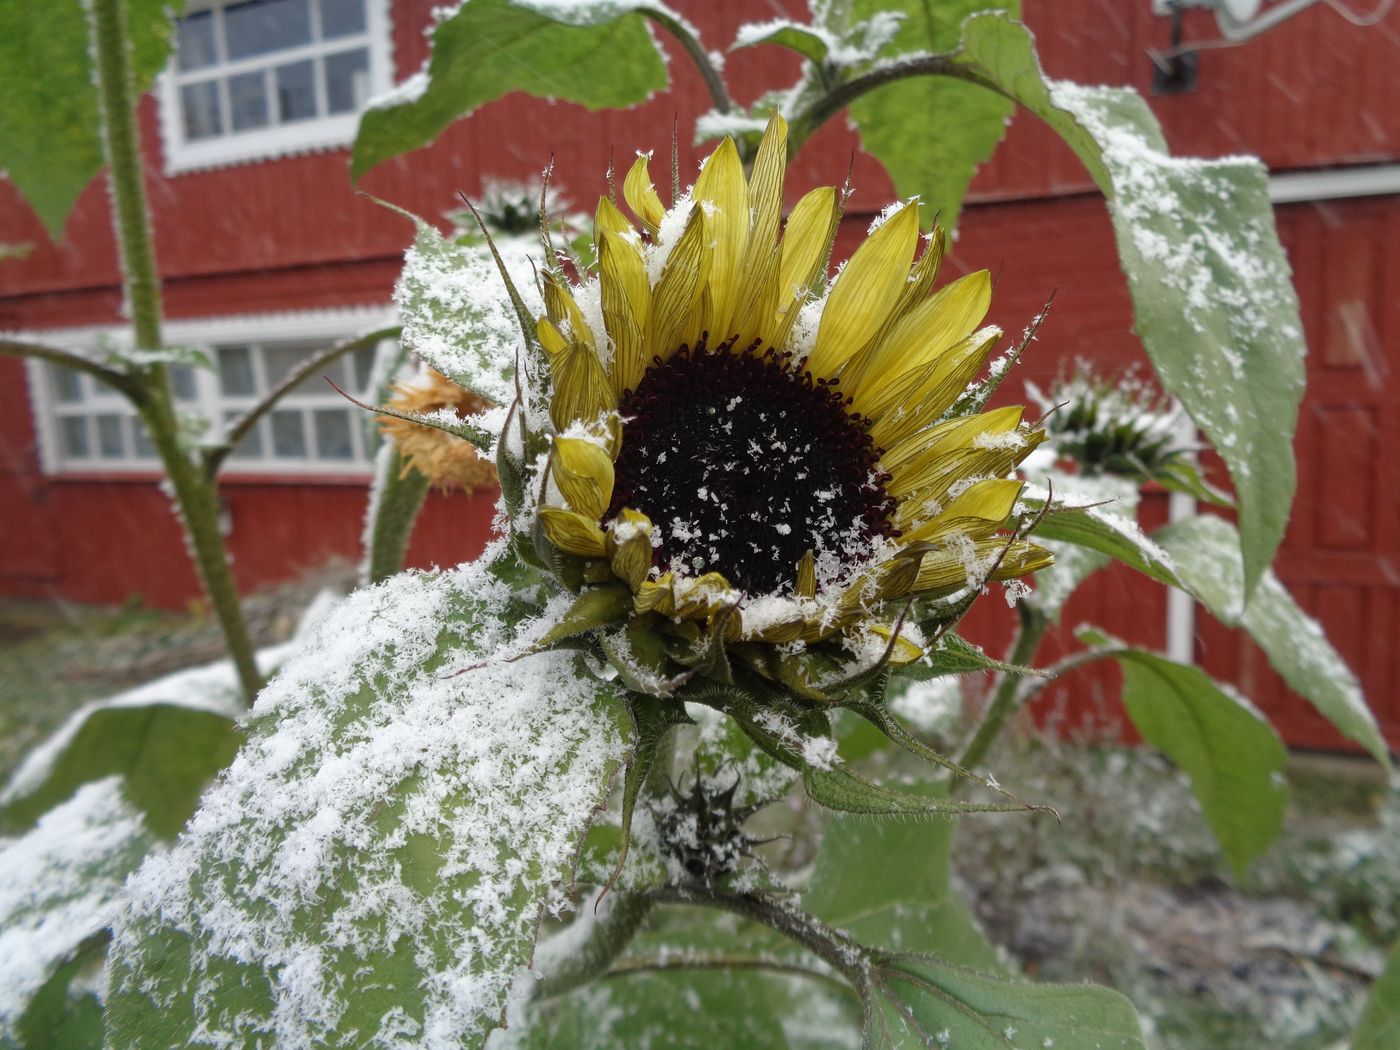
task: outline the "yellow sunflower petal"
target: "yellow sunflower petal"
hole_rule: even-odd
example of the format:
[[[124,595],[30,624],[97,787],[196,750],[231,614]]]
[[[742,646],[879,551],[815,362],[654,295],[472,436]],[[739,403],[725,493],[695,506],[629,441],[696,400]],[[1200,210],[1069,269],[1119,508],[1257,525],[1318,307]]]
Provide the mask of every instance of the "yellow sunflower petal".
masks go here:
[[[760,144],[749,183],[749,209],[752,215],[752,225],[741,271],[741,280],[731,329],[746,336],[763,332],[764,318],[771,318],[777,309],[779,273],[782,255],[778,239],[781,217],[786,158],[787,124],[776,111],[772,116]]]
[[[882,408],[870,412],[877,417],[870,432],[878,447],[887,448],[939,418],[957,399],[983,366],[1002,335],[999,329],[990,327],[970,336],[914,376],[894,380],[890,387],[900,394],[893,402],[880,401]],[[912,379],[910,387],[904,384]]]
[[[978,532],[985,534],[1000,527],[1010,516],[1024,484],[1017,479],[987,479],[973,484],[951,501],[943,511],[931,520],[903,534],[901,540],[907,543],[936,540],[954,531],[961,531],[975,537]]]
[[[552,507],[544,507],[539,510],[540,524],[550,542],[565,552],[585,557],[603,557],[606,552],[605,537],[596,520],[575,511]]]
[[[547,318],[540,318],[537,323],[537,335],[542,346],[551,359],[568,348],[569,342],[562,334],[554,323]]]
[[[798,563],[794,593],[800,597],[814,598],[816,593],[815,558],[813,550],[807,550]]]
[[[650,236],[654,238],[658,235],[659,227],[665,210],[649,175],[649,165],[650,153],[639,154],[624,179],[623,194],[628,206],[641,222]]]
[[[700,208],[707,209],[707,222],[713,243],[713,259],[706,282],[709,295],[706,315],[701,319],[700,328],[709,332],[713,344],[731,336],[731,323],[740,287],[741,264],[745,257],[751,221],[748,187],[745,180],[743,166],[733,139],[727,138],[706,158],[691,194]]]
[[[992,537],[968,545],[967,550],[934,552],[925,555],[914,592],[958,588],[982,580],[982,574],[1000,557],[1000,564],[990,576],[991,581],[1011,579],[1036,571],[1053,563],[1053,555],[1045,549],[1025,540],[1008,541],[1002,537]]]
[[[639,613],[654,612],[664,616],[674,616],[676,611],[674,586],[675,582],[674,573],[669,572],[661,574],[656,580],[643,580],[637,588],[634,604]]]
[[[614,392],[620,395],[625,390],[636,389],[646,367],[646,333],[651,303],[651,292],[643,259],[637,248],[624,237],[613,233],[599,232],[599,276],[602,308],[605,326],[614,347],[609,370]]]
[[[843,375],[842,386],[855,400],[856,410],[866,413],[862,403],[864,396],[883,377],[905,373],[937,358],[961,341],[981,323],[990,304],[991,284],[989,272],[984,270],[965,276],[951,283],[913,309],[889,333],[881,343],[862,356],[861,368],[852,376]]]
[[[817,378],[835,375],[849,358],[863,348],[878,331],[887,313],[893,308],[906,284],[919,234],[917,202],[911,202],[887,219],[856,251],[839,276],[824,307],[815,346],[805,365]]]
[[[594,339],[592,330],[568,289],[566,279],[559,271],[549,270],[544,273],[543,288],[545,305],[549,319],[567,336],[574,342],[594,347]]]
[[[604,412],[617,410],[617,400],[607,376],[594,350],[589,346],[573,343],[551,361],[554,384],[554,391],[550,406],[551,418],[557,430],[564,431],[575,421],[591,422]]]
[[[599,199],[595,215],[595,239],[604,233],[619,235],[626,237],[636,237],[635,227],[607,196]]]
[[[888,663],[892,666],[904,666],[920,659],[925,655],[924,649],[908,639],[901,633],[897,638],[888,658]],[[888,642],[893,633],[892,627],[885,625],[879,624],[871,627],[871,632]]]
[[[928,431],[911,436],[885,452],[881,459],[881,467],[893,476],[897,484],[902,484],[902,474],[920,469],[925,461],[946,455],[955,449],[973,447],[981,435],[995,436],[1016,430],[1024,414],[1024,406],[1010,406],[978,414],[955,418],[940,424]]]
[[[769,346],[780,347],[785,343],[802,305],[807,299],[813,285],[823,273],[841,215],[839,194],[833,187],[822,187],[811,191],[802,197],[789,216],[782,239],[775,313],[762,319],[762,327],[753,333]]]
[[[559,437],[554,442],[553,477],[570,508],[596,520],[604,514],[611,500],[614,481],[613,463],[608,453],[592,441],[586,439]]]
[[[652,524],[647,516],[629,508],[623,508],[609,525],[607,536],[608,549],[614,574],[628,583],[635,593],[649,575],[653,561]]]
[[[696,206],[692,210],[684,230],[669,255],[652,295],[652,305],[647,327],[647,345],[652,354],[665,360],[679,348],[685,328],[704,288],[709,269],[711,255],[708,228],[703,208]]]

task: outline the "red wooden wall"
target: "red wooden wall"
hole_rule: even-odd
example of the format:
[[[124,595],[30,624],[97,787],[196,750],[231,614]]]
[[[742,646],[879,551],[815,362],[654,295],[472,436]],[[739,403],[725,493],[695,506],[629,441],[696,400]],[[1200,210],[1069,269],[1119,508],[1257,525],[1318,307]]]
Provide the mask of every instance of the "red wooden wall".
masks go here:
[[[1400,196],[1280,207],[1280,226],[1297,274],[1313,361],[1299,435],[1300,491],[1279,571],[1352,662],[1395,741],[1400,739],[1394,642],[1400,635],[1400,503],[1392,478],[1400,443],[1393,406],[1400,396],[1400,273],[1389,247],[1400,232]],[[410,231],[403,221],[354,193],[343,149],[167,177],[161,170],[154,100],[141,108],[167,315],[186,318],[386,302]],[[1400,10],[1378,29],[1358,30],[1319,5],[1242,47],[1202,52],[1197,92],[1150,100],[1176,153],[1257,153],[1275,170],[1397,161],[1400,142]],[[1017,332],[1055,289],[1056,308],[1021,373],[1044,383],[1066,356],[1091,356],[1109,368],[1135,360],[1139,351],[1104,209],[1075,157],[1033,119],[1021,116],[977,181],[949,264],[954,271],[990,267],[1000,275],[992,320]],[[197,592],[167,505],[151,477],[45,477],[39,470],[23,372],[14,360],[0,360],[0,592],[113,602],[136,592],[155,605],[179,605]],[[482,175],[528,175],[554,155],[556,183],[578,204],[601,192],[609,153],[665,145],[674,117],[686,128],[707,105],[697,76],[677,60],[672,91],[630,112],[597,114],[515,95],[452,127],[434,147],[383,164],[361,187],[431,218],[450,208],[456,191],[477,192]],[[26,261],[0,264],[0,331],[117,322],[120,298],[104,188],[96,181],[79,200],[61,244],[53,245],[10,185],[0,180],[0,242],[32,241],[38,247]],[[290,576],[332,554],[357,557],[364,482],[230,477],[225,488],[237,580],[245,588]],[[1152,89],[1148,48],[1167,45],[1167,21],[1151,15],[1149,0],[1025,0],[1025,21],[1038,33],[1043,64],[1054,76]],[[1338,742],[1268,671],[1259,654],[1208,622],[1200,622],[1200,659],[1284,717],[1291,741],[1329,747]],[[790,192],[843,179],[854,151],[856,192],[846,235],[851,241],[893,193],[879,166],[857,152],[857,138],[838,119],[798,157]],[[1093,582],[1066,612],[1066,623],[1094,619],[1147,644],[1165,643],[1160,593],[1116,569]],[[488,499],[432,496],[410,551],[414,564],[449,563],[475,554],[486,538]],[[796,59],[775,49],[756,49],[729,56],[738,98],[744,102],[796,73]],[[741,21],[773,13],[741,0],[677,0],[714,47],[727,45]],[[398,76],[418,68],[428,51],[423,33],[432,0],[399,0],[393,5]],[[1188,36],[1211,36],[1209,16],[1188,19]],[[701,151],[687,147],[681,164],[691,168]],[[980,631],[996,636],[990,605]],[[1160,500],[1144,512],[1161,517]]]

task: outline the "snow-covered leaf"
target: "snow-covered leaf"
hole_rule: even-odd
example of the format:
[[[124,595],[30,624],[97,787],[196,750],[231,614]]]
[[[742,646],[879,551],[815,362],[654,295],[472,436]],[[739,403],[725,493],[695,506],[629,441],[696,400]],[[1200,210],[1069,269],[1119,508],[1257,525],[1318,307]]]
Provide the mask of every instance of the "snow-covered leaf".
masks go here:
[[[99,134],[98,98],[93,75],[86,7],[80,0],[46,0],[40,4],[21,0],[5,0],[0,5],[0,109],[0,167],[34,209],[53,239],[59,240],[73,203],[104,164]],[[123,4],[135,82],[133,97],[145,91],[170,54],[171,16],[183,11],[184,0],[128,0]]]
[[[81,786],[72,797],[42,816],[33,830],[18,838],[0,840],[0,1041],[12,1039],[34,996],[84,943],[104,929],[119,909],[123,880],[144,858],[156,841],[143,824],[140,814],[123,795],[119,778],[111,777]]]
[[[520,323],[494,259],[483,245],[461,245],[444,237],[430,225],[416,218],[417,234],[413,245],[406,253],[404,266],[393,294],[402,319],[402,343],[443,375],[498,406],[508,405],[516,395],[514,380],[517,357],[524,345]],[[513,239],[497,245],[514,284],[535,316],[543,316],[544,306],[538,294],[530,246]]]
[[[42,779],[1,795],[0,822],[7,829],[26,828],[84,784],[118,774],[122,778],[126,796],[144,814],[151,830],[161,837],[173,839],[193,811],[207,782],[230,762],[243,737],[227,715],[170,704],[159,703],[141,706],[104,707],[91,712],[61,745]]]
[[[1134,303],[1137,330],[1166,391],[1178,398],[1227,463],[1239,506],[1246,593],[1251,592],[1273,558],[1287,522],[1296,482],[1292,440],[1304,384],[1302,327],[1289,269],[1277,236],[1264,166],[1253,158],[1187,159],[1169,157],[1159,126],[1143,100],[1130,90],[1047,81],[1040,70],[1029,31],[999,15],[972,16],[965,25],[960,64],[1046,121],[1078,155],[1108,200],[1120,257]]]
[[[1077,637],[1089,644],[1109,647],[1107,653],[1117,660],[1123,672],[1123,702],[1133,724],[1147,742],[1157,748],[1188,774],[1205,818],[1232,867],[1241,875],[1249,862],[1265,850],[1281,830],[1287,790],[1282,775],[1286,752],[1273,728],[1248,702],[1195,667],[1179,664],[1151,652],[1132,648],[1094,629],[1080,629]]]
[[[1389,766],[1388,748],[1356,678],[1327,639],[1320,625],[1300,608],[1272,571],[1267,571],[1244,609],[1243,578],[1237,533],[1230,523],[1211,514],[1180,521],[1156,533],[1153,538],[1170,552],[1180,576],[1215,617],[1227,625],[1245,629],[1266,654],[1272,666],[1294,691],[1308,699],[1342,734],[1360,744],[1384,765]]]
[[[547,618],[514,630],[504,617],[516,595],[480,561],[439,575],[402,574],[344,600],[262,693],[248,723],[249,740],[170,852],[151,859],[129,882],[130,907],[117,924],[109,962],[109,1022],[112,1041],[127,1048],[193,1044],[480,1046],[500,1018],[513,977],[530,959],[539,921],[571,881],[582,836],[625,750],[626,718],[622,703],[562,652],[512,659],[548,628]]]
[[[950,632],[943,635],[925,657],[896,669],[893,673],[897,678],[919,681],[950,675],[958,675],[989,671],[1000,671],[1020,676],[1037,673],[1034,669],[1012,665],[990,656],[979,646]]]
[[[1372,986],[1369,999],[1351,1043],[1352,1050],[1388,1050],[1400,1042],[1400,944],[1397,944],[1383,973]]]
[[[104,1012],[102,1002],[101,974],[109,937],[105,931],[85,941],[68,960],[62,964],[34,995],[16,1027],[18,1044],[26,1050],[102,1050],[104,1039]],[[0,1037],[0,1045],[10,1050],[12,1044]]]
[[[1110,563],[1113,558],[1127,559],[1134,568],[1167,570],[1161,562],[1161,552],[1142,535],[1135,518],[1140,495],[1137,485],[1130,480],[1108,476],[1089,478],[1051,472],[1056,497],[1072,504],[1100,504],[1089,509],[1069,512],[1071,516],[1038,529],[1035,538],[1055,554],[1055,563],[1035,575],[1035,590],[1029,600],[1055,623],[1071,595],[1089,576]],[[1058,529],[1062,539],[1052,539]],[[1043,499],[1032,503],[1043,505]]]
[[[956,1050],[1005,1050],[1012,1047],[1094,1048],[1098,1050],[1141,1050],[1145,1046],[1138,1016],[1130,1002],[1118,992],[1089,985],[1034,984],[1007,980],[926,956],[896,955],[880,958],[872,969],[873,1001],[867,1018],[865,1046],[871,1050],[927,1050],[944,1046]]]
[[[780,46],[797,53],[814,62],[821,62],[829,55],[832,42],[827,35],[812,26],[786,19],[776,19],[769,22],[747,24],[741,27],[732,46],[734,50],[765,44]]]
[[[431,144],[453,121],[514,90],[576,103],[592,110],[634,106],[667,86],[666,62],[649,31],[642,7],[665,8],[661,3],[644,4],[636,0],[575,0],[566,4],[541,0],[468,0],[446,10],[432,31],[432,54],[427,66],[388,94],[371,101],[361,119],[352,155],[352,177],[356,179],[385,159]]]
[[[809,911],[867,946],[934,953],[951,962],[990,971],[1001,970],[996,949],[987,941],[964,903],[949,884],[950,851],[955,825],[947,821],[873,821],[866,818],[839,815],[833,818],[822,837],[821,849],[803,904]]]
[[[1092,550],[1117,560],[1158,581],[1171,586],[1182,586],[1170,555],[1144,533],[1133,518],[1120,507],[1060,504],[1057,493],[1056,504],[1034,531],[1034,539],[1073,544]],[[1025,502],[1034,509],[1043,505],[1047,492],[1028,486]]]
[[[850,120],[858,127],[863,148],[885,165],[900,197],[919,196],[924,205],[922,215],[931,223],[936,216],[945,228],[954,229],[966,190],[978,166],[990,157],[1014,108],[1009,100],[970,84],[946,78],[918,77],[894,81],[858,98],[849,107]],[[894,11],[905,15],[889,50],[907,53],[946,52],[957,46],[960,26],[966,16],[987,6],[984,0],[948,0],[933,5],[922,0],[855,0],[853,17],[868,18],[880,12]],[[1019,0],[997,3],[1014,17],[1019,13]]]

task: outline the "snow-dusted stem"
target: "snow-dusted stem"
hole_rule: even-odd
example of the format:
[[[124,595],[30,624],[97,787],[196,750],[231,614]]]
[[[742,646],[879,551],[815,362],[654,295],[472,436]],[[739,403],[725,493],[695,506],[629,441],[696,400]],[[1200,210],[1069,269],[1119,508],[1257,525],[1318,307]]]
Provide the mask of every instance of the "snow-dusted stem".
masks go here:
[[[161,346],[161,295],[151,238],[148,204],[143,179],[130,52],[123,0],[90,0],[90,29],[101,116],[101,135],[109,169],[109,178],[121,266],[137,350],[154,350]]]
[[[871,953],[843,932],[822,922],[807,912],[761,895],[731,893],[700,884],[681,887],[668,887],[654,891],[649,895],[658,903],[699,905],[721,909],[766,926],[806,948],[844,977],[863,1001],[869,996]]]
[[[116,371],[88,358],[57,347],[11,339],[0,339],[0,355],[29,357],[54,363],[64,367],[89,374],[102,383],[131,398],[139,386],[136,380],[124,373]]]
[[[631,941],[655,903],[648,896],[616,891],[606,899],[605,910],[593,921],[583,942],[573,954],[561,960],[558,966],[547,972],[535,987],[534,999],[546,999],[561,995],[603,977],[614,962]]]
[[[89,21],[95,74],[101,115],[100,132],[109,168],[113,222],[117,236],[126,300],[133,324],[134,348],[144,352],[161,348],[161,294],[151,237],[149,208],[144,186],[132,71],[123,0],[90,0]],[[251,704],[261,682],[219,527],[216,489],[181,445],[175,410],[164,365],[156,363],[135,372],[131,394],[166,470],[204,587],[218,619],[245,696]]]
[[[861,95],[889,83],[915,76],[949,76],[969,82],[1004,95],[1003,90],[955,61],[952,54],[933,54],[904,59],[880,66],[861,76],[840,84],[815,99],[789,121],[788,150],[789,156],[795,155],[815,131]]]
[[[716,110],[722,113],[729,113],[735,108],[720,73],[700,42],[688,27],[667,11],[649,8],[644,11],[650,18],[665,29],[680,44],[701,74]]]
[[[956,762],[965,769],[973,769],[982,759],[1010,717],[1019,709],[1030,694],[1022,689],[1021,679],[1013,674],[1001,672],[989,704],[971,739]],[[1023,601],[1019,606],[1021,623],[1007,662],[1016,666],[1031,666],[1041,641],[1049,626],[1048,616]],[[959,782],[955,778],[949,790],[955,790]]]

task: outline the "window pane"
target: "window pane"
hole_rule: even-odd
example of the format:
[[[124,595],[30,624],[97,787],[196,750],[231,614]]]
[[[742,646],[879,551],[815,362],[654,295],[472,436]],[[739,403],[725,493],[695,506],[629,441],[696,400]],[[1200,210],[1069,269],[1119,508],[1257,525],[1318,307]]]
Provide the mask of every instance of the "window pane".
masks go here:
[[[89,443],[86,417],[78,416],[66,416],[60,418],[60,427],[64,457],[72,458],[86,458],[89,454]]]
[[[168,374],[175,399],[181,401],[190,401],[196,398],[196,384],[194,370],[192,366],[181,364],[172,364],[168,370]]]
[[[49,367],[52,388],[57,401],[67,403],[80,402],[83,398],[80,375],[77,371],[50,363]]]
[[[314,67],[311,59],[277,67],[276,72],[279,122],[285,123],[314,118],[316,114],[315,92],[313,83]]]
[[[212,10],[190,14],[179,22],[177,32],[177,54],[178,68],[182,70],[198,69],[214,64],[217,60]]]
[[[130,429],[131,445],[137,458],[144,459],[156,459],[156,452],[146,430],[137,416],[128,416],[127,420]]]
[[[270,386],[277,385],[310,355],[314,352],[328,347],[333,340],[328,339],[324,342],[264,347],[263,351],[267,380]],[[339,397],[326,381],[327,377],[342,388],[346,387],[344,359],[338,359],[317,369],[292,390],[298,396]]]
[[[220,100],[216,80],[183,86],[181,90],[185,137],[187,142],[222,135],[222,121]]]
[[[251,428],[230,454],[231,458],[238,459],[246,459],[261,458],[263,454],[262,432],[260,423]],[[224,413],[224,422],[226,429],[243,416],[241,412],[232,411]]]
[[[229,59],[237,59],[310,43],[310,27],[307,0],[249,0],[225,7],[225,35]]]
[[[328,56],[324,60],[328,109],[329,113],[357,112],[367,99],[369,90],[368,49],[361,48]]]
[[[99,452],[102,458],[119,459],[124,457],[123,426],[123,416],[115,414],[102,414],[95,417],[97,432]]]
[[[318,409],[313,412],[317,454],[319,458],[324,459],[348,461],[354,459],[349,411],[340,409]]]
[[[233,130],[238,131],[264,127],[269,123],[265,70],[252,73],[240,74],[229,78],[231,119]]]
[[[307,451],[303,415],[299,410],[273,410],[270,416],[273,450],[275,457],[306,459]]]
[[[366,25],[364,0],[319,0],[321,19],[321,37],[325,39],[364,32]]]
[[[352,356],[351,362],[353,370],[355,392],[367,393],[374,365],[376,353],[376,347],[365,347],[355,352]]]
[[[249,347],[225,347],[218,349],[217,355],[222,393],[226,395],[239,396],[252,396],[255,392],[255,384]]]

